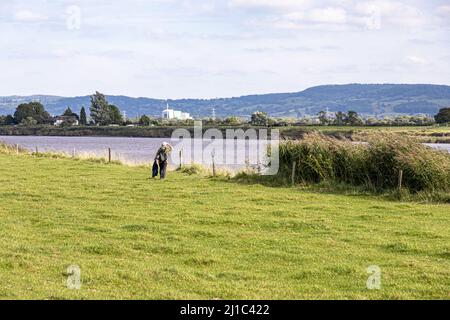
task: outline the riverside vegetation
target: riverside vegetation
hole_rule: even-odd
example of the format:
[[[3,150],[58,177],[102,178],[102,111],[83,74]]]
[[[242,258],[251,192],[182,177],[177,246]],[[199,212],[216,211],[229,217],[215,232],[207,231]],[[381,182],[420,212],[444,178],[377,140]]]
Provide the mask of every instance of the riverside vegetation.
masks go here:
[[[377,133],[366,136],[367,143],[356,144],[349,141],[339,140],[319,134],[313,133],[304,136],[303,140],[283,142],[280,147],[280,172],[278,177],[286,179],[292,177],[296,183],[316,183],[325,182],[337,184],[343,184],[362,187],[367,190],[376,192],[395,190],[403,194],[398,188],[403,187],[406,193],[436,196],[450,202],[450,154],[445,151],[437,151],[430,148],[409,137],[393,134],[381,134]]]
[[[413,127],[394,127],[344,126],[309,126],[289,127],[275,127],[280,130],[281,136],[287,139],[301,139],[306,134],[317,132],[340,139],[350,139],[354,141],[366,141],[366,136],[375,133],[394,133],[411,137],[423,143],[450,143],[450,127],[444,126],[439,127],[435,126]],[[76,126],[70,127],[40,126],[0,126],[0,136],[97,136],[120,137],[170,138],[174,130],[180,128],[184,128],[193,133],[193,124],[186,124],[184,125],[178,125],[156,126],[152,127],[146,126],[127,127],[101,126]],[[206,130],[210,128],[216,128],[224,132],[228,129],[241,129],[245,130],[254,128],[256,129],[268,127],[253,127],[249,125],[217,125],[206,124],[202,127]]]

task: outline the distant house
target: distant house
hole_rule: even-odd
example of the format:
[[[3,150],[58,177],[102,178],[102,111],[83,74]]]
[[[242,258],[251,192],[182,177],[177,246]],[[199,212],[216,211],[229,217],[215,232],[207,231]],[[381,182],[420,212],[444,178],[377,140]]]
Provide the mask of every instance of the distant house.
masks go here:
[[[68,126],[78,126],[79,124],[79,120],[74,116],[58,116],[54,118],[54,125],[57,126],[67,125]]]
[[[192,118],[189,113],[187,113],[180,111],[174,110],[169,108],[169,105],[167,104],[166,108],[163,112],[162,114],[162,118],[168,120],[191,120]]]

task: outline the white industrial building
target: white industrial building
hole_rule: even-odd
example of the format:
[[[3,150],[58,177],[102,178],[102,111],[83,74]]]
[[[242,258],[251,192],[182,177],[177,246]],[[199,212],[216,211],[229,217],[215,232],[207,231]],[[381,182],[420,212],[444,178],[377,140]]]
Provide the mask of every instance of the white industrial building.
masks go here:
[[[192,118],[189,113],[187,113],[180,111],[174,110],[169,108],[169,106],[167,103],[166,109],[163,111],[162,116],[163,119],[172,120],[191,120]]]

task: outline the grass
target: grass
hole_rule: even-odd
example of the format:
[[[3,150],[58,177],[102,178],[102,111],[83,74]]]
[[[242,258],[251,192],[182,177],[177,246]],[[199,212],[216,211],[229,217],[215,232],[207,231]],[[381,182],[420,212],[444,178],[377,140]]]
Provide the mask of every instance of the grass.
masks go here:
[[[167,181],[148,180],[150,169],[97,162],[0,153],[0,299],[333,299],[450,299],[450,206],[443,204],[423,204],[395,202],[368,195],[341,195],[304,188],[273,187],[239,182],[228,178],[211,179],[207,177],[171,172]],[[367,267],[378,264],[382,271],[382,290],[366,290]],[[82,290],[70,290],[66,287],[67,267],[74,264],[81,266]]]
[[[288,138],[302,138],[306,133],[315,132],[320,132],[326,135],[333,136],[339,138],[350,138],[355,141],[367,141],[368,136],[375,134],[393,133],[411,137],[416,139],[423,143],[450,143],[450,126],[440,125],[442,126],[394,126],[390,127],[386,126],[314,126],[281,128],[282,135]]]

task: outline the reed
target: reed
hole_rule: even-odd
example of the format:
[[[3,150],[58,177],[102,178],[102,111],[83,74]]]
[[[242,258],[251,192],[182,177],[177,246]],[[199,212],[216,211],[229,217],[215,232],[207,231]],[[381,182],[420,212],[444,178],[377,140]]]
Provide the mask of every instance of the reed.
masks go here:
[[[70,158],[76,160],[81,160],[90,162],[95,163],[109,163],[108,158],[106,152],[104,154],[100,154],[91,152],[82,152],[70,153],[50,151],[31,151],[25,148],[19,147],[0,142],[0,154],[17,155],[25,156],[24,155],[37,157],[40,158],[66,159]],[[141,162],[137,162],[119,154],[113,154],[113,161],[111,161],[111,164],[116,164],[123,165],[131,167],[140,167],[144,166],[148,167],[149,166]]]
[[[344,183],[356,186],[363,186],[369,189],[378,191],[391,190],[398,187],[399,170],[403,170],[403,187],[412,192],[427,191],[450,191],[450,154],[432,149],[409,137],[387,133],[376,133],[367,137],[367,143],[361,144],[340,140],[317,133],[306,134],[303,140],[283,142],[280,146],[280,176],[286,178],[292,176],[292,164],[296,162],[295,183],[318,183],[323,182]]]
[[[19,146],[6,144],[0,141],[0,154],[4,154],[17,155],[27,154],[28,152],[27,150]]]

